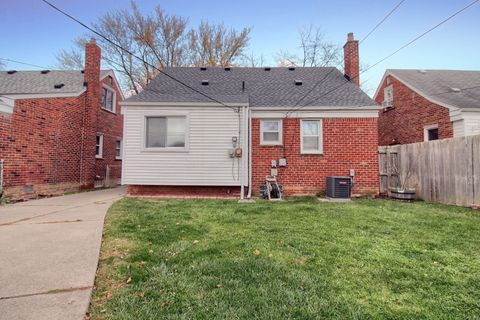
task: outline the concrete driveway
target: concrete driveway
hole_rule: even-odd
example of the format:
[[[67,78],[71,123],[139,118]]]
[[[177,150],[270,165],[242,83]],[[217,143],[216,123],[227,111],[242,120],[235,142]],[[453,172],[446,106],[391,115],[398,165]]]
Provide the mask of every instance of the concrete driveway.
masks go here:
[[[93,286],[98,260],[105,214],[112,203],[124,195],[124,187],[105,190],[88,192],[65,196],[37,200],[0,207],[0,319],[83,319],[87,310]]]

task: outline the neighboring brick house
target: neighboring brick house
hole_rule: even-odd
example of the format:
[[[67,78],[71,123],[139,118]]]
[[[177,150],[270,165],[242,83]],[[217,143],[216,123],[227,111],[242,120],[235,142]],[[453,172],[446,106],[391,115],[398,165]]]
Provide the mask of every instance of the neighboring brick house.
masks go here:
[[[326,176],[354,176],[354,194],[378,194],[378,145],[377,120],[380,107],[358,87],[358,43],[350,33],[344,49],[346,76],[335,68],[327,67],[300,68],[186,67],[167,68],[151,82],[143,92],[122,102],[126,128],[122,182],[129,186],[129,193],[139,195],[197,195],[220,196],[245,194],[247,186],[256,195],[274,166],[278,173],[278,180],[283,186],[286,194],[315,194],[325,190]],[[176,82],[172,77],[184,83]]]
[[[123,119],[119,104],[122,99],[122,94],[113,72],[109,70],[100,70],[101,50],[93,41],[86,44],[85,71],[12,71],[0,72],[0,158],[3,162],[3,195],[13,199],[22,199],[59,194],[93,187],[95,183],[99,184],[104,183],[107,176],[107,166],[109,166],[108,182],[112,183],[119,181],[121,169],[121,155],[123,128]]]
[[[389,69],[385,73],[374,97],[377,102],[383,105],[379,115],[379,145],[385,145],[404,144],[470,135],[480,134],[480,71],[434,70],[407,70]]]

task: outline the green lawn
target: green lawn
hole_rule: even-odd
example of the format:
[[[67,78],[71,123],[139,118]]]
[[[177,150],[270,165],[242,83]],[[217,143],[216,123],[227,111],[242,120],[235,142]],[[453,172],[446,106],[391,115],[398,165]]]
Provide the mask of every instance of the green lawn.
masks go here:
[[[480,319],[480,212],[468,209],[419,202],[412,204],[381,200],[358,200],[348,203],[322,203],[313,198],[298,198],[278,203],[259,201],[255,204],[239,204],[233,200],[175,200],[155,201],[124,199],[114,204],[107,217],[99,269],[90,314],[92,319],[378,319]]]

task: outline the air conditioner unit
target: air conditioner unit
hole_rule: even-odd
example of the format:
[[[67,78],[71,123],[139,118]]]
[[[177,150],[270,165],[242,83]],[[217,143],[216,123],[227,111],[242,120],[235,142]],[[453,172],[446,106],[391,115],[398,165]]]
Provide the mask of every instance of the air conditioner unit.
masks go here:
[[[351,195],[352,181],[350,177],[341,177],[329,176],[328,178],[327,176],[326,196],[330,198],[345,199],[350,199]]]

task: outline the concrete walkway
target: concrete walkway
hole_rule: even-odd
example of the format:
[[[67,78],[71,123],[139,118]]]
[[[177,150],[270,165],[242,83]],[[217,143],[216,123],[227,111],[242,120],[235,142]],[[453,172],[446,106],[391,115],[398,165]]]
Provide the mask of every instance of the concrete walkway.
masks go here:
[[[37,200],[0,207],[0,319],[83,319],[88,307],[97,267],[105,214],[112,203],[124,195],[124,187],[106,190],[88,192],[65,196]]]

